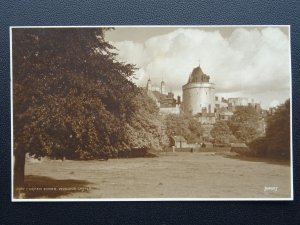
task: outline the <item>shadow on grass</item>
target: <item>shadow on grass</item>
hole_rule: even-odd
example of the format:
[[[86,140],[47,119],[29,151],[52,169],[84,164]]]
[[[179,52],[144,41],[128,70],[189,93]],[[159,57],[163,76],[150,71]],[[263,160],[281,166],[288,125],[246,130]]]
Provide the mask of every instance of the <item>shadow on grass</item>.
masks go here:
[[[19,188],[14,192],[15,198],[30,198],[28,199],[35,198],[56,198],[64,196],[72,193],[83,192],[89,192],[92,187],[86,186],[91,183],[84,180],[75,180],[71,179],[59,180],[44,176],[28,175],[25,178],[25,184],[23,188]]]
[[[268,164],[279,165],[286,166],[290,166],[290,161],[285,159],[277,159],[265,158],[253,157],[237,155],[224,155],[224,157],[228,158],[241,160],[244,161],[259,162],[263,162]]]

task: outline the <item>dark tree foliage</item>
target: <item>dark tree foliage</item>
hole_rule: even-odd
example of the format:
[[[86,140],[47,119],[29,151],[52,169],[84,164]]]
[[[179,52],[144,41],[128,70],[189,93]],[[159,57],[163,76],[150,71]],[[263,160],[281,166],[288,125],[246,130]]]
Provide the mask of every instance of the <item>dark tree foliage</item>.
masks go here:
[[[273,115],[270,115],[267,121],[267,126],[266,133],[265,137],[259,138],[250,143],[250,147],[254,155],[273,158],[288,159],[290,158],[290,100],[287,100],[286,102],[278,107]]]
[[[236,107],[236,111],[235,111],[233,116],[229,119],[228,124],[229,127],[234,136],[240,141],[247,143],[253,140],[261,135],[261,130],[259,129],[260,125],[260,120],[261,118],[259,114],[255,109],[254,107],[248,106],[238,106],[240,107]]]
[[[268,147],[267,145],[266,138],[264,137],[259,137],[249,143],[248,145],[250,149],[249,155],[250,154],[252,156],[262,157],[266,157],[267,155],[267,151]]]
[[[200,143],[202,141],[201,137],[203,133],[203,131],[200,123],[193,117],[188,116],[184,115],[174,115],[170,114],[165,117],[166,134],[169,136],[176,135],[180,135],[184,137],[189,143],[194,143],[198,142]]]
[[[233,135],[228,125],[228,122],[226,121],[218,121],[216,123],[211,131],[211,134],[214,140],[214,143],[219,144],[228,144],[232,142],[236,142],[236,138]]]
[[[140,90],[130,80],[135,68],[133,65],[115,61],[114,47],[104,40],[104,34],[107,29],[91,28],[76,29],[72,28],[58,28],[52,29],[33,28],[29,29],[12,29],[13,69],[13,105],[15,172],[15,185],[22,184],[24,177],[25,154],[28,153],[35,157],[49,156],[54,157],[66,157],[72,159],[91,159],[117,155],[118,151],[132,147],[132,138],[126,129],[131,126],[135,133],[141,123],[146,124],[148,119],[152,119],[153,127],[149,132],[146,127],[144,133],[153,135],[156,128],[159,133],[158,125],[152,114],[157,114],[155,107]],[[133,125],[134,118],[139,117],[141,113],[141,106],[150,116],[145,117]]]
[[[168,139],[166,135],[165,128],[164,123],[163,125],[163,120],[159,114],[159,110],[155,103],[152,99],[147,96],[146,92],[142,91],[141,94],[137,95],[133,100],[134,104],[136,105],[137,111],[128,121],[126,128],[129,142],[132,147],[147,147],[151,149],[160,150],[164,146],[168,145]]]

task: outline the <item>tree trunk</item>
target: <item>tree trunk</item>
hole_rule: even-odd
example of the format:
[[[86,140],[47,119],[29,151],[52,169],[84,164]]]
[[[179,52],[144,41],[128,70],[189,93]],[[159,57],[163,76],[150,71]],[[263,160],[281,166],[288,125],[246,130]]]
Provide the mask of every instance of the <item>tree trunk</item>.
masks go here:
[[[14,156],[15,156],[14,165],[14,188],[19,188],[24,187],[24,181],[25,163],[25,151],[20,150],[16,150]]]

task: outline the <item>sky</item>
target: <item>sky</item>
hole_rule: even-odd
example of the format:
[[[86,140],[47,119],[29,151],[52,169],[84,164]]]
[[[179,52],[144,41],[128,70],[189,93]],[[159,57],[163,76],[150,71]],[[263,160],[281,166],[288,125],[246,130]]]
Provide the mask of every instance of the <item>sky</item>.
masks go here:
[[[106,39],[117,48],[117,59],[124,62],[135,64],[138,69],[135,73],[133,81],[139,86],[146,86],[147,81],[150,77],[153,86],[159,87],[161,80],[165,81],[167,91],[172,91],[177,95],[182,95],[182,86],[187,83],[190,74],[194,68],[200,65],[204,73],[210,76],[210,82],[215,83],[216,95],[222,97],[244,97],[259,103],[266,109],[282,103],[290,97],[290,49],[289,26],[237,26],[223,27],[219,26],[213,27],[185,27],[118,27],[106,34]]]

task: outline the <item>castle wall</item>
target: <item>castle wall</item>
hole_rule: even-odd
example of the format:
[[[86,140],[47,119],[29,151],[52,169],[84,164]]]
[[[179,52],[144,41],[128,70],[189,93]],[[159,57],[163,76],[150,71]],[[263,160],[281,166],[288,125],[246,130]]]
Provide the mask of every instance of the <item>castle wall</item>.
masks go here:
[[[215,88],[213,83],[189,83],[183,86],[183,112],[189,115],[195,115],[195,114],[203,112],[203,108],[206,108],[206,113],[214,113],[215,105]]]

